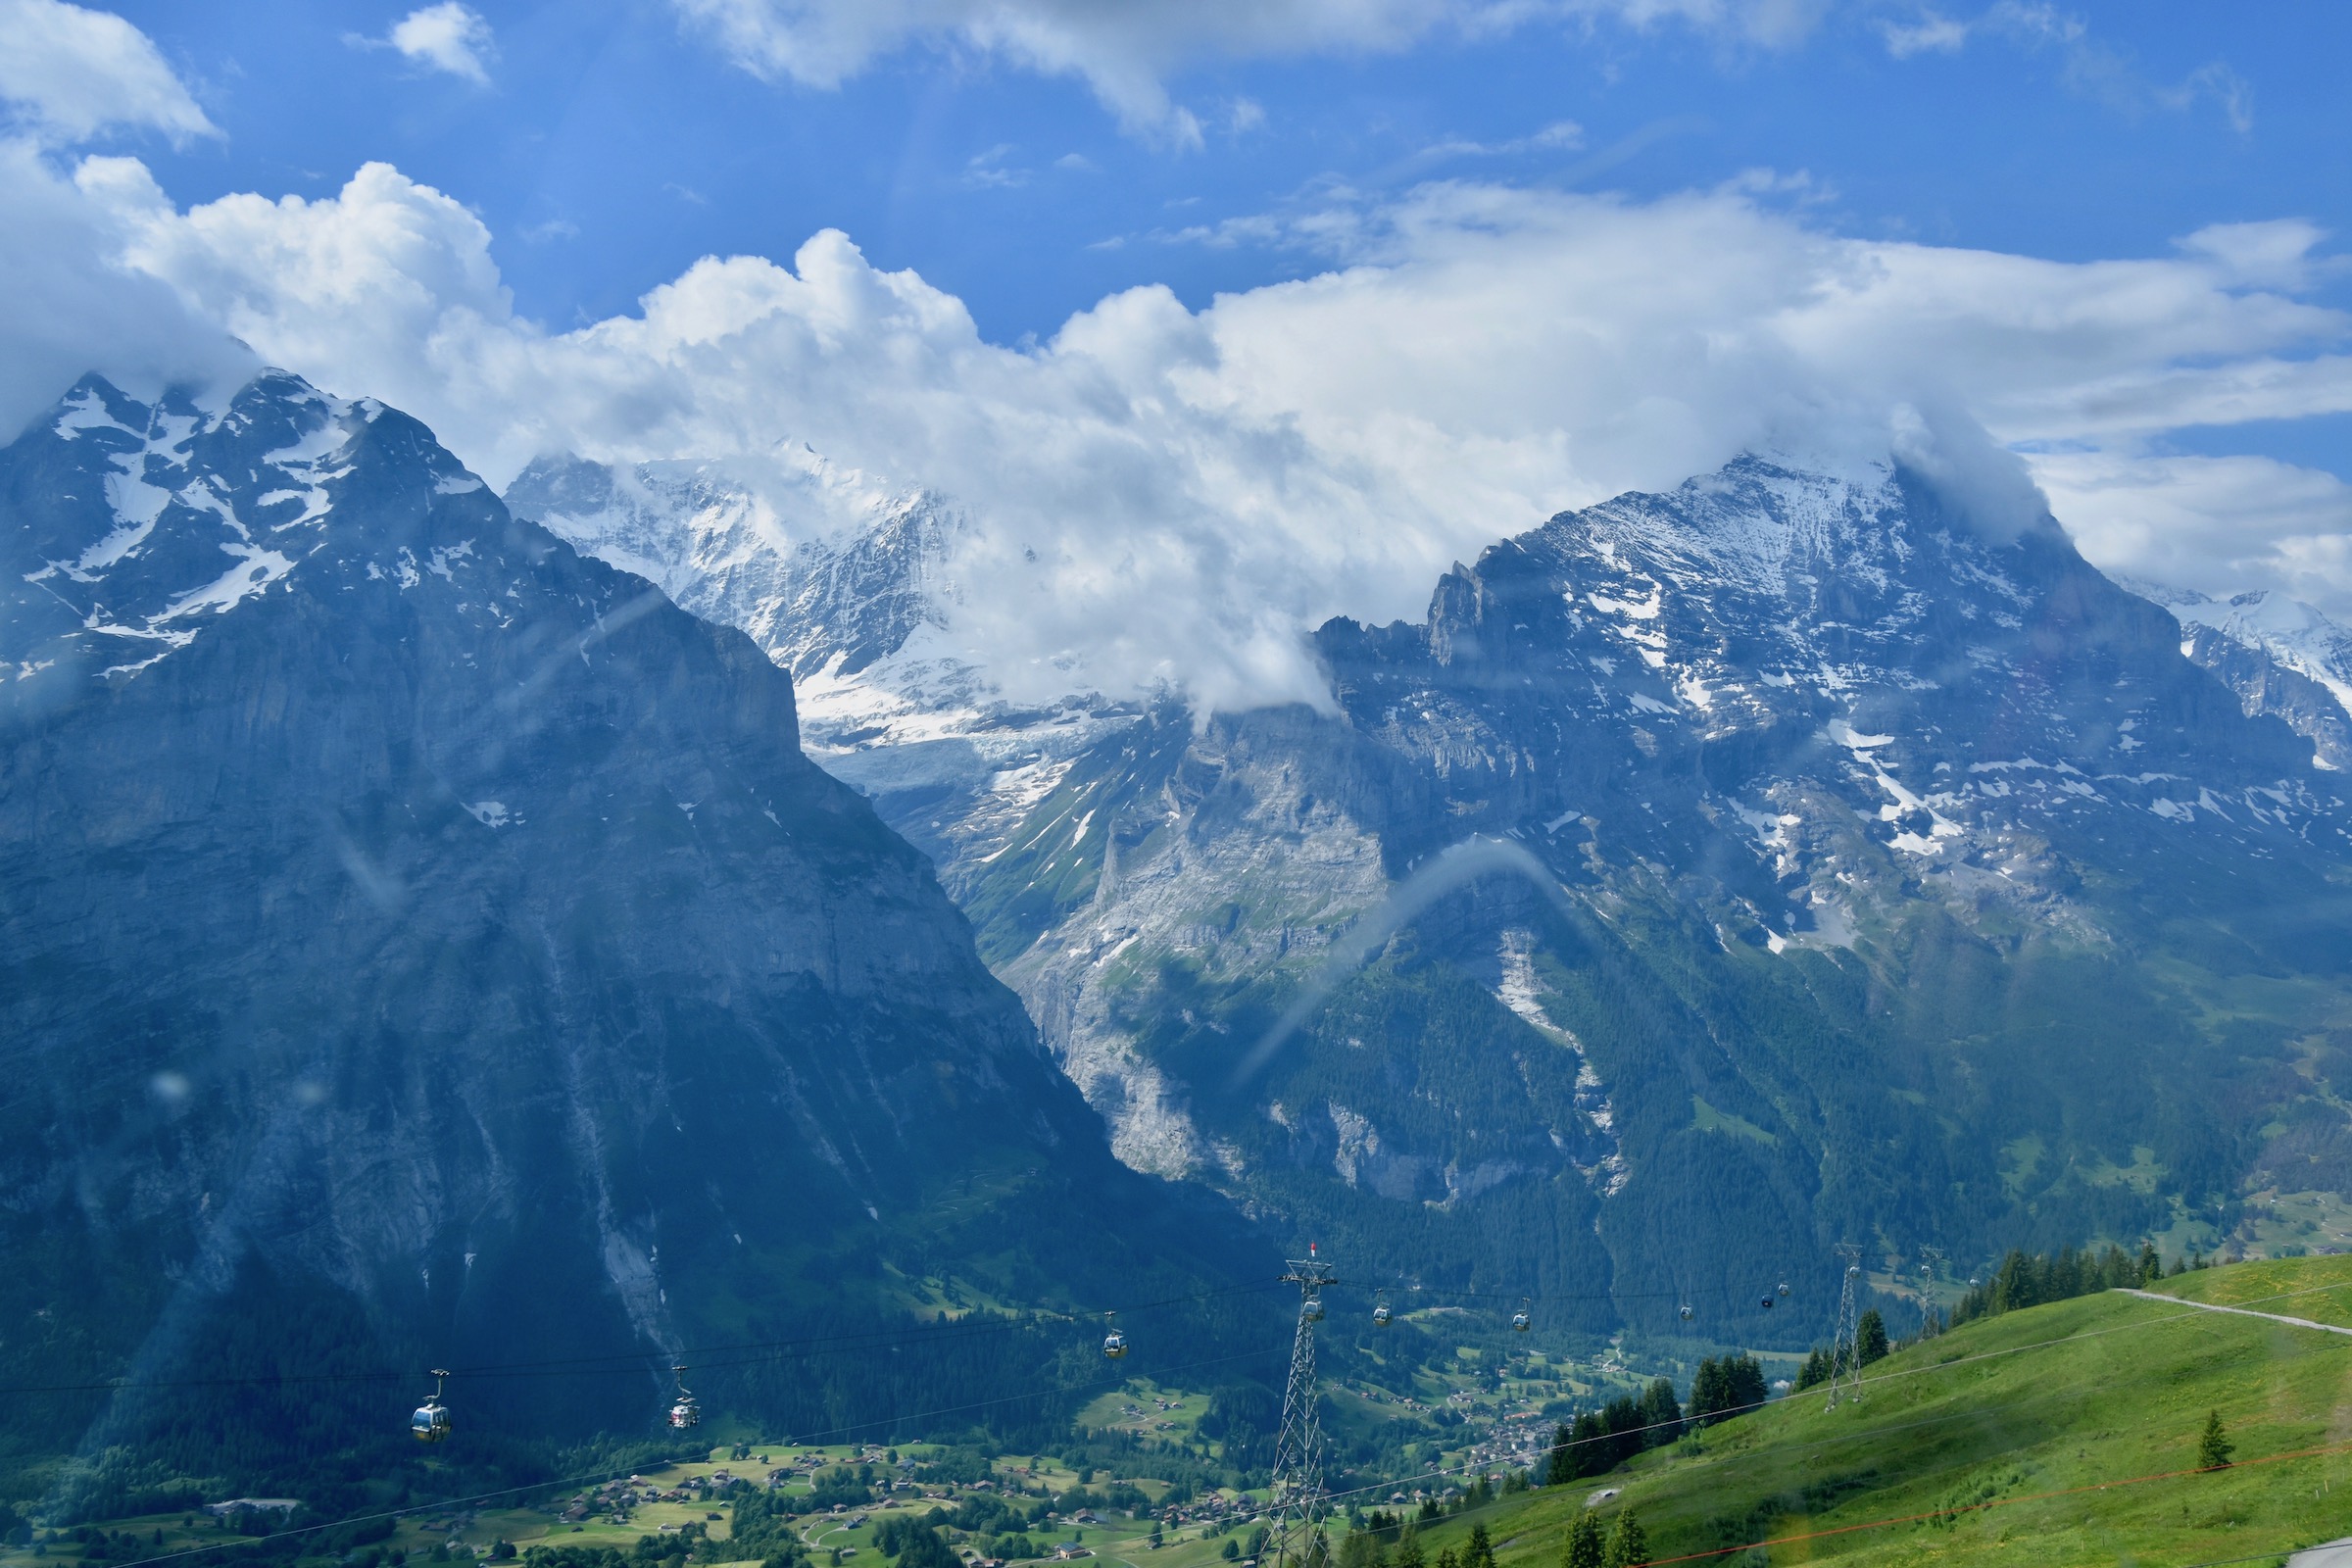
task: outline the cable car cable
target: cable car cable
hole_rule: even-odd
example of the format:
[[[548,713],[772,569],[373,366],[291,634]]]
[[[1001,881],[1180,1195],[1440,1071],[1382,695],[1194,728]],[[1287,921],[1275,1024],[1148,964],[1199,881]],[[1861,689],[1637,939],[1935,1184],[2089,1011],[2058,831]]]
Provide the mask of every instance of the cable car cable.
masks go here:
[[[1473,1291],[1406,1284],[1375,1285],[1359,1280],[1334,1281],[1340,1289],[1387,1291],[1467,1299],[1547,1302],[1562,1301],[1613,1301],[1658,1299],[1690,1299],[1696,1297],[1718,1296],[1744,1298],[1746,1290],[1727,1286],[1694,1293],[1671,1291],[1642,1291],[1538,1294]],[[1784,1297],[1790,1294],[1785,1285],[1776,1293]]]
[[[586,1356],[456,1367],[448,1375],[462,1379],[523,1376],[568,1368],[594,1368],[580,1375],[640,1375],[648,1358],[664,1353],[695,1356],[701,1364],[717,1367],[772,1363],[793,1357],[760,1357],[711,1362],[708,1356],[744,1350],[794,1348],[807,1346],[840,1346],[844,1351],[942,1343],[1054,1323],[1080,1322],[1080,1312],[1035,1309],[1024,1315],[951,1326],[913,1339],[906,1329],[869,1330],[850,1334],[664,1350],[655,1348]],[[133,1383],[117,1380],[74,1384],[0,1386],[0,1395],[98,1393],[207,1387],[279,1387],[401,1380],[414,1373],[389,1370],[334,1374],[295,1374],[265,1377],[151,1380]],[[1279,1281],[1230,1287],[1118,1308],[1131,1313],[1277,1289]],[[1628,1292],[1521,1296],[1522,1302],[1680,1298],[1682,1292]],[[1514,1299],[1508,1294],[1418,1286],[1372,1286],[1352,1281],[1334,1281],[1345,1288],[1403,1292],[1474,1299]],[[2269,1300],[2308,1292],[2254,1298]]]
[[[905,1328],[868,1330],[848,1334],[670,1350],[656,1347],[601,1355],[453,1367],[445,1375],[462,1380],[549,1375],[613,1375],[639,1376],[649,1358],[658,1356],[696,1357],[696,1364],[713,1367],[763,1364],[817,1355],[947,1343],[1047,1324],[1082,1322],[1081,1314],[1041,1309],[1021,1317],[941,1327],[927,1333]],[[0,1395],[49,1394],[226,1387],[262,1387],[397,1381],[415,1376],[412,1370],[385,1370],[348,1373],[284,1374],[275,1376],[89,1382],[76,1384],[0,1386]],[[1120,1307],[1115,1310],[1130,1313],[1279,1289],[1279,1280],[1237,1286]],[[711,1361],[707,1357],[731,1351],[810,1347],[838,1347],[839,1350],[813,1351],[808,1356],[749,1357],[732,1361]]]

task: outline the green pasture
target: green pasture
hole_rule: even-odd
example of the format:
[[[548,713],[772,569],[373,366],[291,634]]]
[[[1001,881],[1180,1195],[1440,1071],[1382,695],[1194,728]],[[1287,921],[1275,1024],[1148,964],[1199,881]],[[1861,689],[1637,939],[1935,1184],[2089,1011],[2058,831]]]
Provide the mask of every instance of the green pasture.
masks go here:
[[[1484,1519],[1503,1568],[1556,1568],[1577,1510],[1606,1491],[1597,1511],[1639,1510],[1654,1560],[1767,1542],[1711,1559],[1739,1564],[1836,1562],[1862,1568],[1943,1561],[2037,1568],[2201,1563],[2284,1553],[2352,1532],[2352,1337],[2112,1292],[1998,1315],[1901,1350],[1871,1367],[1861,1399],[1829,1411],[1822,1390],[1807,1391],[1648,1453],[1613,1474],[1507,1498],[1431,1527],[1422,1543],[1431,1559]],[[2352,1257],[2302,1257],[2204,1270],[2164,1281],[2158,1294],[2352,1327]],[[2229,1468],[2199,1472],[2199,1439],[2209,1412],[2218,1412],[2235,1450]]]

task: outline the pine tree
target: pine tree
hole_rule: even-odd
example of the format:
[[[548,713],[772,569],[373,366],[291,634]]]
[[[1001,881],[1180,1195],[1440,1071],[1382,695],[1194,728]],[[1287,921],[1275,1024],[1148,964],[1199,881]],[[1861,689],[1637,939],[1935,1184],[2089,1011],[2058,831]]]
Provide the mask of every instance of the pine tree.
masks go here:
[[[1645,1424],[1643,1403],[1629,1396],[1620,1396],[1610,1400],[1601,1413],[1600,1420],[1608,1440],[1600,1446],[1603,1457],[1593,1468],[1600,1470],[1613,1468],[1642,1451],[1645,1446],[1642,1429]]]
[[[1869,1365],[1885,1357],[1889,1351],[1888,1339],[1883,1316],[1878,1308],[1872,1307],[1862,1313],[1858,1321],[1856,1335],[1857,1358],[1860,1364]]]
[[[1670,1379],[1659,1378],[1652,1381],[1645,1392],[1641,1408],[1642,1446],[1648,1448],[1671,1444],[1681,1438],[1683,1412],[1675,1396],[1674,1386]]]
[[[1460,1568],[1496,1568],[1489,1530],[1483,1521],[1473,1525],[1460,1561]]]
[[[1647,1561],[1649,1555],[1645,1534],[1634,1510],[1627,1508],[1619,1514],[1608,1538],[1603,1559],[1603,1568],[1634,1568]]]
[[[1723,1419],[1761,1406],[1769,1398],[1769,1389],[1760,1363],[1753,1355],[1726,1356],[1719,1367],[1724,1400],[1720,1410]]]
[[[1801,1391],[1829,1382],[1831,1374],[1831,1364],[1828,1352],[1817,1345],[1811,1350],[1802,1364],[1794,1382],[1794,1388]]]
[[[1558,1467],[1546,1478],[1553,1483],[1566,1482],[1606,1469],[1613,1462],[1604,1442],[1608,1434],[1599,1412],[1587,1411],[1577,1416],[1562,1446],[1554,1454]]]
[[[2198,1453],[2198,1469],[2203,1470],[2217,1470],[2230,1465],[2234,1445],[2227,1438],[2225,1429],[2216,1411],[2210,1411],[2200,1440]]]
[[[2137,1284],[2144,1286],[2157,1282],[2163,1275],[2162,1258],[2154,1243],[2151,1241],[2144,1243],[2137,1261]]]
[[[1415,1528],[1408,1522],[1401,1529],[1391,1559],[1392,1568],[1424,1568],[1426,1558]]]
[[[1435,1561],[1434,1568],[1462,1568],[1453,1547],[1447,1546],[1441,1548]]]
[[[1575,1450],[1571,1446],[1573,1435],[1568,1425],[1560,1424],[1555,1428],[1544,1478],[1546,1486],[1561,1485],[1576,1478],[1578,1473],[1575,1467]]]
[[[1701,1360],[1692,1381],[1689,1410],[1690,1417],[1695,1425],[1711,1425],[1728,1402],[1725,1398],[1722,1368],[1715,1358],[1709,1357]]]
[[[1582,1509],[1570,1528],[1561,1568],[1604,1568],[1604,1533],[1599,1517],[1589,1509]]]

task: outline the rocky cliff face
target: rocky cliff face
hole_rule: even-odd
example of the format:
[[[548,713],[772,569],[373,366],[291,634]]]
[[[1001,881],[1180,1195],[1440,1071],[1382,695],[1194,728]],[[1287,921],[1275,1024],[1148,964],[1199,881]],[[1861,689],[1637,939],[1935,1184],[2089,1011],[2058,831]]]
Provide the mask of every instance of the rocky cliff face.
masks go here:
[[[6,1296],[11,1372],[178,1375],[195,1359],[221,1376],[241,1312],[277,1325],[259,1371],[332,1319],[336,1353],[369,1367],[556,1359],[771,1337],[815,1313],[894,1317],[959,1276],[1022,1299],[1072,1291],[1106,1299],[1183,1262],[1163,1213],[1103,1149],[1099,1121],[1060,1075],[919,856],[801,752],[790,679],[743,636],[682,613],[657,590],[518,520],[412,418],[269,375],[215,414],[171,398],[151,408],[92,379],[1,456],[0,1021],[13,1080],[0,1108]],[[510,1426],[635,1428],[656,1419],[651,1371],[623,1360],[606,1377],[502,1387]],[[786,1419],[815,1375],[803,1366],[722,1375],[719,1393]]]
[[[1211,1186],[1402,1275],[1557,1293],[1569,1319],[1753,1339],[1757,1283],[1806,1275],[1841,1236],[1891,1254],[2175,1230],[2207,1241],[2284,1190],[2348,1183],[2344,810],[2312,742],[2186,658],[2174,616],[2099,576],[2049,522],[2018,538],[1984,538],[1915,478],[1889,470],[1846,480],[1749,458],[1681,488],[1562,515],[1444,577],[1422,625],[1329,624],[1318,635],[1340,710],[1224,715],[1200,728],[1179,710],[1099,711],[1081,746],[1035,760],[966,754],[956,797],[906,787],[905,752],[957,743],[973,724],[874,662],[856,686],[903,717],[835,741],[837,764],[934,853],[983,943],[1137,1167]],[[1801,1337],[1830,1302],[1800,1295],[1771,1332]],[[957,829],[957,807],[994,798],[984,835]],[[1685,1331],[1668,1312],[1688,1301],[1714,1327]]]

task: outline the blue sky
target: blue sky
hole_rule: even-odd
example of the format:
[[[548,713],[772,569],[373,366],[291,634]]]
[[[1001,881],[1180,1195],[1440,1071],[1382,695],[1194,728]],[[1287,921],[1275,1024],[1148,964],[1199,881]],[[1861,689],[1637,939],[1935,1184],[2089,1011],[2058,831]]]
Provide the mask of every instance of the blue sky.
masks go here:
[[[1319,259],[1268,243],[1204,244],[1171,236],[1314,201],[1331,182],[1376,192],[1446,174],[1649,195],[1724,181],[1753,168],[1808,177],[1813,220],[1848,231],[2077,260],[2161,253],[2172,238],[2216,221],[2302,216],[2340,233],[2352,212],[2351,6],[2136,3],[2065,7],[2083,31],[2075,42],[1995,29],[1897,59],[1885,28],[1920,24],[1919,7],[1834,10],[1800,37],[1768,45],[1690,21],[1530,23],[1489,39],[1436,26],[1409,48],[1267,61],[1200,60],[1171,74],[1168,90],[1204,122],[1198,147],[1124,132],[1084,84],[935,38],[888,50],[835,89],[759,80],[659,0],[478,7],[494,40],[481,83],[351,40],[383,36],[410,6],[248,0],[231,8],[151,3],[117,8],[157,40],[225,135],[148,155],[167,190],[185,203],[238,190],[327,195],[363,161],[380,158],[478,210],[497,237],[497,260],[523,312],[557,325],[611,316],[704,253],[787,255],[818,227],[846,229],[879,267],[910,268],[965,300],[992,339],[1045,332],[1110,290],[1156,280],[1198,307],[1213,293],[1315,270]],[[1573,143],[1449,154],[1447,144],[1522,145],[1564,121],[1582,131]]]
[[[232,7],[0,0],[0,425],[29,419],[80,371],[223,385],[263,362],[412,411],[495,485],[540,455],[721,464],[794,533],[849,527],[878,496],[929,489],[964,515],[962,652],[1005,680],[1130,690],[1175,680],[1216,705],[1321,696],[1299,635],[1329,614],[1417,615],[1438,571],[1563,508],[1678,482],[1756,448],[1853,473],[1890,459],[1938,475],[1997,531],[2046,503],[2103,568],[2217,596],[2273,589],[2352,618],[2352,7],[1894,0],[584,0],[546,6],[246,0]]]

